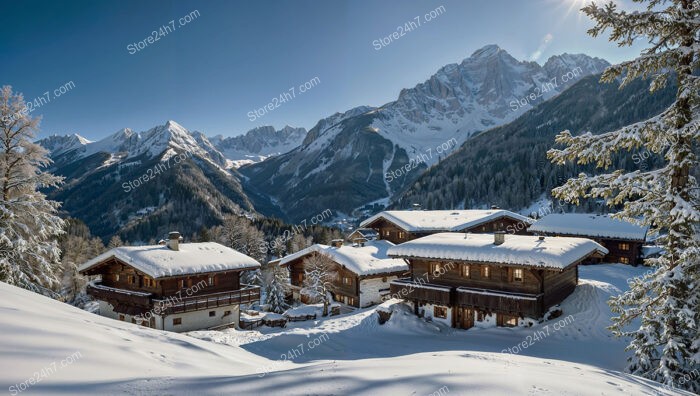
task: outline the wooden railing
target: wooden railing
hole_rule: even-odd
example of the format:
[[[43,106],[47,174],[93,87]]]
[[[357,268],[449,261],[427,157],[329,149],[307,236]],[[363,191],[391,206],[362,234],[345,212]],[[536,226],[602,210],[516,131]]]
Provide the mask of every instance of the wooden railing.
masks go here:
[[[237,304],[245,304],[254,302],[260,300],[260,288],[257,286],[246,286],[242,289],[227,292],[223,292],[207,294],[199,294],[195,296],[185,297],[180,298],[174,297],[167,299],[158,300],[154,299],[152,301],[153,305],[161,308],[161,311],[167,314],[181,313]]]
[[[408,279],[393,280],[390,284],[390,297],[403,299],[414,300],[430,303],[444,305],[451,305],[451,301],[452,287],[446,286],[416,282]]]
[[[88,294],[99,300],[116,302],[131,305],[136,305],[144,307],[148,307],[151,302],[151,293],[146,293],[126,290],[104,286],[97,282],[92,282],[87,285],[86,290],[87,294]]]
[[[507,312],[527,316],[538,317],[542,315],[542,294],[528,294],[503,292],[472,288],[460,287],[457,290],[456,304],[463,306],[468,306],[489,311]]]
[[[138,292],[114,288],[103,286],[96,282],[87,285],[87,293],[96,299],[106,301],[152,308],[158,307],[160,312],[167,314],[180,313],[219,307],[222,306],[251,303],[260,300],[260,288],[256,286],[243,285],[242,289],[225,292],[210,293],[198,292],[195,296],[183,297],[174,296],[163,299],[154,299],[151,293]]]

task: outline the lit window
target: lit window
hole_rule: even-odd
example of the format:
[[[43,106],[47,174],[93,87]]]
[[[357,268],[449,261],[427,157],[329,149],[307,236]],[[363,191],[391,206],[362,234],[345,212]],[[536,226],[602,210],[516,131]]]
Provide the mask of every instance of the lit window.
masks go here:
[[[156,284],[155,280],[147,276],[144,276],[143,278],[144,286],[147,287],[155,287],[156,285]]]
[[[620,257],[620,263],[627,264],[629,264],[629,258],[625,257]]]
[[[134,284],[135,282],[135,276],[133,275],[128,275],[127,278],[127,282],[130,284]]]
[[[483,322],[485,318],[484,311],[478,310],[477,313],[477,321],[482,322]]]
[[[447,307],[439,306],[434,306],[434,317],[439,318],[447,318]]]
[[[482,278],[490,278],[490,267],[488,266],[482,266],[481,269],[481,274]]]
[[[183,289],[184,287],[184,279],[180,279],[178,282],[178,287],[179,289]]]
[[[209,276],[208,279],[208,285],[211,286],[215,286],[215,277],[213,276]]]
[[[462,265],[461,268],[461,276],[465,278],[470,278],[470,266],[468,265]]]
[[[513,269],[513,281],[518,282],[522,282],[523,280],[523,269]]]
[[[434,262],[432,263],[431,264],[431,274],[436,277],[437,277],[441,276],[445,274],[447,270],[445,269],[443,264],[438,262]]]
[[[120,280],[120,274],[115,274],[114,277],[114,281],[117,282]]]
[[[182,319],[180,318],[173,318],[173,325],[181,325],[182,323]]]
[[[385,230],[384,232],[384,236],[386,237],[390,236],[390,232],[389,230]]]
[[[350,277],[343,277],[343,284],[346,285],[352,285],[352,278]]]
[[[403,232],[399,232],[398,235],[399,238],[403,239],[405,237],[405,233]]]
[[[500,318],[500,326],[507,327],[514,327],[518,325],[518,317],[516,316],[505,314],[499,314]]]
[[[630,246],[629,243],[620,243],[619,245],[619,249],[624,251],[628,251],[630,250]]]

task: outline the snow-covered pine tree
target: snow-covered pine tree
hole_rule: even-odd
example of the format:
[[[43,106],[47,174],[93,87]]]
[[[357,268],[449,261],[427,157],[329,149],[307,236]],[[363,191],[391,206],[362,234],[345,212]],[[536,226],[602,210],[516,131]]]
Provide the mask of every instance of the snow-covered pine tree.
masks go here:
[[[114,235],[110,240],[108,243],[107,247],[110,249],[123,246],[124,244],[122,240],[118,235]]]
[[[274,265],[267,268],[265,276],[266,290],[266,297],[265,304],[269,305],[271,312],[282,313],[289,307],[285,299],[289,286],[289,273],[286,267],[282,267],[278,265]]]
[[[610,301],[613,310],[617,315],[611,328],[615,335],[632,337],[628,349],[633,351],[629,367],[631,372],[663,383],[668,386],[680,386],[695,392],[700,391],[700,381],[678,381],[693,371],[700,362],[699,315],[700,261],[698,233],[700,218],[697,181],[692,175],[699,170],[696,155],[700,136],[700,124],[698,113],[700,102],[700,77],[693,73],[700,68],[700,0],[634,0],[640,3],[647,3],[646,10],[631,12],[619,10],[613,2],[601,7],[593,3],[581,9],[597,23],[588,33],[595,37],[611,28],[610,40],[621,46],[629,46],[643,38],[651,44],[638,58],[611,67],[604,72],[601,81],[611,83],[621,78],[621,88],[637,78],[651,78],[651,92],[664,87],[670,79],[675,79],[678,86],[675,102],[658,116],[606,133],[594,135],[589,132],[575,137],[566,130],[557,135],[556,142],[567,147],[548,151],[548,156],[554,163],[563,164],[570,161],[582,164],[594,163],[605,172],[598,175],[581,174],[552,191],[555,196],[578,204],[580,198],[603,198],[608,205],[624,205],[616,217],[639,222],[667,235],[662,241],[665,246],[665,255],[647,262],[655,268],[654,273],[632,282],[630,290]],[[661,168],[629,172],[609,169],[614,154],[621,150],[632,150],[647,149],[665,158]],[[637,320],[641,323],[637,329],[632,326]]]
[[[60,252],[55,238],[64,232],[64,221],[55,215],[59,203],[49,200],[38,189],[58,186],[63,179],[42,170],[50,163],[45,149],[31,142],[40,120],[30,117],[22,95],[13,92],[10,86],[3,86],[0,92],[0,281],[41,293],[56,296],[55,291],[58,287],[57,270]]]
[[[327,316],[330,302],[329,295],[333,287],[333,282],[337,280],[338,274],[335,268],[335,264],[329,256],[319,253],[306,258],[303,263],[305,275],[303,285],[303,291],[311,296],[319,299],[323,304],[323,316]]]

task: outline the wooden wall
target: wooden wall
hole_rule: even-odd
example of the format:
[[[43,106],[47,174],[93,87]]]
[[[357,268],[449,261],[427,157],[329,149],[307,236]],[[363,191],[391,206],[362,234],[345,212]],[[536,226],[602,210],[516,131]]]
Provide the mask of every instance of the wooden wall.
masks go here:
[[[512,280],[512,274],[514,267],[508,267],[504,266],[454,262],[450,268],[449,261],[410,259],[413,280],[418,278],[425,279],[427,274],[428,283],[457,287],[461,286],[511,292],[538,294],[542,288],[539,280],[533,273],[526,268],[523,268],[523,281],[521,282]],[[437,277],[430,273],[430,263],[443,263],[445,269],[449,269],[442,275]],[[461,276],[461,265],[470,265],[470,277],[466,278]],[[482,276],[482,267],[489,267],[490,271],[490,277],[486,278]]]
[[[199,288],[198,293],[213,293],[230,291],[240,289],[239,271],[232,271],[228,272],[211,274],[214,276],[214,286],[208,286],[208,279],[210,274],[202,274],[188,276],[159,279],[155,280],[154,286],[147,286],[146,279],[151,279],[147,275],[128,265],[122,263],[115,259],[111,259],[110,261],[88,272],[89,275],[102,275],[102,284],[105,286],[127,290],[153,293],[154,297],[162,297],[175,296],[180,291],[192,287],[202,281],[206,284],[204,289]],[[184,282],[183,288],[179,288],[179,282],[182,278]],[[129,283],[129,277],[133,278],[133,283]]]

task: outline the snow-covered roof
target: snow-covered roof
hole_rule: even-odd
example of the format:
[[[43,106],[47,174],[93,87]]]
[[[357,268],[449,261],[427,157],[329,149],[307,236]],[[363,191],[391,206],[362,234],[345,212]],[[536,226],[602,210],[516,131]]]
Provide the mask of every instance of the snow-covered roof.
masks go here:
[[[185,243],[179,244],[179,251],[174,251],[163,245],[133,246],[125,246],[114,248],[81,265],[79,271],[86,271],[108,259],[115,258],[154,278],[159,278],[192,274],[257,268],[261,265],[254,259],[235,250],[214,242],[204,242],[200,243]]]
[[[368,239],[375,238],[379,236],[377,231],[373,229],[369,228],[356,228],[350,235],[357,233],[364,237]]]
[[[284,265],[295,260],[314,252],[327,254],[336,262],[352,272],[360,276],[381,274],[408,270],[407,264],[401,259],[390,258],[387,254],[388,249],[396,245],[386,240],[375,240],[366,242],[364,246],[354,245],[355,246],[344,245],[338,248],[322,244],[316,244],[297,252],[274,261],[280,265]]]
[[[597,238],[611,238],[627,240],[635,240],[644,241],[647,233],[647,227],[640,226],[624,221],[613,218],[607,215],[587,214],[571,213],[569,214],[551,214],[544,217],[531,226],[528,231],[533,232],[583,236]]]
[[[546,268],[563,269],[596,252],[604,255],[608,253],[607,249],[590,239],[567,237],[547,237],[541,240],[537,236],[505,235],[505,242],[499,245],[494,245],[494,234],[438,233],[400,244],[390,248],[388,254],[392,257],[438,259],[503,264]]]
[[[360,224],[361,227],[366,227],[378,219],[382,218],[409,232],[434,231],[459,231],[479,225],[502,217],[506,217],[529,224],[533,224],[534,220],[516,213],[507,210],[497,209],[489,210],[411,210],[383,211],[367,219]]]

